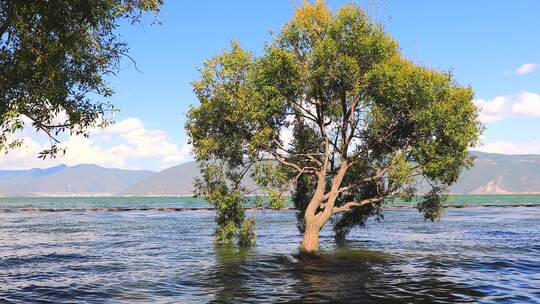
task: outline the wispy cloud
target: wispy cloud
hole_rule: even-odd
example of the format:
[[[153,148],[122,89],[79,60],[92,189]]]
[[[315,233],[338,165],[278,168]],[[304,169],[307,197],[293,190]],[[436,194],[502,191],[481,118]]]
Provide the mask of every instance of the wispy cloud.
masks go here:
[[[89,138],[78,136],[69,136],[63,145],[67,147],[66,155],[59,155],[54,159],[41,160],[37,158],[38,153],[49,146],[46,141],[41,141],[33,134],[27,132],[19,135],[24,141],[23,146],[0,157],[0,169],[23,169],[37,167],[46,167],[63,163],[70,165],[85,163],[90,163],[108,167],[132,169],[161,169],[182,162],[188,157],[192,147],[188,144],[180,145],[175,144],[164,130],[148,130],[139,118],[126,118],[105,129],[97,129],[92,131]]]
[[[527,63],[515,70],[516,75],[517,74],[528,74],[534,72],[539,66],[538,64],[532,63]]]
[[[538,94],[525,91],[515,95],[499,96],[490,100],[478,99],[474,100],[474,102],[480,110],[480,120],[484,123],[489,123],[512,118],[540,117],[540,95]]]
[[[532,73],[540,67],[540,65],[535,63],[526,63],[514,70],[507,70],[503,73],[507,75],[513,74],[516,74],[521,75],[528,74]]]

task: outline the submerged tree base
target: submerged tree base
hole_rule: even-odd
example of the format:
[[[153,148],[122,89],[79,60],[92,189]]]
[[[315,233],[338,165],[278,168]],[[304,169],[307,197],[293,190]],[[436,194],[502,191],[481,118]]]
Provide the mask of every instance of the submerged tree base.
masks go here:
[[[310,254],[319,252],[320,248],[319,241],[319,235],[320,229],[316,227],[311,226],[307,226],[305,231],[303,240],[301,244],[301,251],[305,253],[309,253]]]

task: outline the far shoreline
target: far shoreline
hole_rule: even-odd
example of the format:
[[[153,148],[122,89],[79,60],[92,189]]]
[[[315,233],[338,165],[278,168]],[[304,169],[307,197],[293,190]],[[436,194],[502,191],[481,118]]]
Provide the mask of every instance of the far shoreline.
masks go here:
[[[199,211],[214,211],[216,208],[206,207],[155,207],[139,207],[129,208],[101,207],[79,208],[33,208],[24,207],[22,208],[0,208],[0,213],[23,212],[133,212],[139,211],[162,212],[176,212]],[[540,208],[540,203],[536,204],[515,204],[517,205],[501,204],[461,205],[448,205],[444,208],[451,209],[489,208]],[[246,208],[246,211],[270,212],[291,211],[295,211],[298,209],[292,208],[284,208],[278,209]],[[416,207],[412,205],[397,205],[393,206],[383,206],[380,208],[389,210],[410,209],[415,209]]]

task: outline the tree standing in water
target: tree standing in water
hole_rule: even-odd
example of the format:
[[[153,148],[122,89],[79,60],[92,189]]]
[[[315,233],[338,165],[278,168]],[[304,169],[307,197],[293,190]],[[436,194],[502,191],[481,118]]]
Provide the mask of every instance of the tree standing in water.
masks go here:
[[[284,202],[282,196],[292,192],[295,206],[298,210],[299,227],[303,233],[302,250],[307,252],[319,251],[319,231],[331,220],[337,239],[344,238],[353,227],[362,225],[369,216],[382,216],[381,205],[389,198],[411,199],[417,196],[420,185],[428,185],[417,206],[427,220],[437,220],[442,214],[446,188],[458,179],[461,170],[473,164],[468,149],[477,143],[482,127],[479,121],[471,88],[458,85],[450,73],[437,71],[414,64],[400,54],[397,43],[381,27],[370,20],[361,8],[353,4],[344,6],[334,14],[322,0],[311,3],[306,1],[302,7],[297,8],[293,18],[264,50],[258,57],[244,50],[234,41],[230,49],[206,62],[201,71],[201,78],[193,84],[200,103],[189,110],[186,128],[191,139],[196,158],[201,164],[203,178],[197,182],[201,193],[217,206],[217,242],[228,242],[235,239],[241,230],[240,240],[246,239],[243,203],[248,199],[240,181],[249,173],[265,193],[271,206],[278,207]]]

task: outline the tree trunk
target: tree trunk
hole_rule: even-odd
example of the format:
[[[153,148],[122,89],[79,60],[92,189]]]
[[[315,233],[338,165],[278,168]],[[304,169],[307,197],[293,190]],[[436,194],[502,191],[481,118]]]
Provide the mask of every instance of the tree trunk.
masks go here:
[[[319,237],[320,227],[317,226],[312,223],[307,223],[301,247],[301,250],[306,253],[314,253],[319,251]]]

